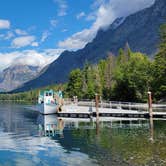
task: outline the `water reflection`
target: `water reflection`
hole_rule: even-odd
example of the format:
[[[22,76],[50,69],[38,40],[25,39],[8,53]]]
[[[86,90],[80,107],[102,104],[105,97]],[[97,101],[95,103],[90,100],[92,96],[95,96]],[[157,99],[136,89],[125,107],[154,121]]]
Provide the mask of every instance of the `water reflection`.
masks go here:
[[[9,105],[0,106],[0,164],[5,165],[26,165],[51,165],[68,165],[134,165],[166,165],[166,125],[165,121],[162,121],[139,119],[104,118],[100,117],[96,121],[96,118],[87,119],[67,118],[57,117],[54,115],[48,115],[44,116],[31,111],[26,111],[23,106]]]
[[[149,128],[149,124],[148,120],[142,120],[134,118],[131,119],[119,118],[104,117],[98,118],[86,118],[88,119],[82,118],[68,118],[58,117],[55,115],[45,115],[39,114],[37,118],[37,122],[39,129],[39,135],[42,136],[48,136],[52,137],[53,136],[58,135],[63,138],[64,136],[64,131],[68,130],[81,129],[88,130],[86,129],[91,130],[95,129],[96,131],[96,135],[99,135],[100,129],[101,128],[120,128],[125,129],[144,128]],[[150,128],[151,130],[154,128]]]
[[[55,136],[56,134],[63,138],[63,137],[64,121],[61,119],[59,119],[55,116],[57,115],[42,115],[40,114],[37,119],[37,122],[39,126],[39,135],[42,136]]]
[[[52,139],[48,137],[43,136],[39,135],[39,130],[38,125],[39,115],[34,112],[25,110],[23,107],[17,106],[12,106],[4,105],[0,107],[0,165],[7,165],[56,165],[70,165],[96,165],[96,161],[90,158],[86,153],[83,153],[76,151],[71,150],[69,154],[66,149],[63,148],[58,140]],[[48,117],[50,118],[43,117],[47,119],[45,121],[42,119],[40,124],[44,124],[43,122],[47,122],[45,124],[52,124],[53,121],[56,121],[53,116]],[[51,129],[50,126],[45,125],[45,129],[48,131]],[[56,128],[58,129],[52,128],[60,132],[62,126]],[[51,122],[50,120],[54,120]]]
[[[150,140],[153,144],[154,138],[154,130],[153,117],[150,117],[149,121],[150,127]]]
[[[66,152],[77,151],[88,154],[89,157],[95,159],[99,165],[143,165],[147,164],[148,165],[163,164],[166,162],[164,153],[163,146],[166,151],[166,146],[165,139],[166,131],[165,129],[156,137],[156,141],[154,142],[154,128],[153,119],[146,120],[144,119],[138,119],[104,118],[100,117],[100,118],[85,119],[67,118],[58,117],[50,115],[46,116],[39,115],[40,119],[44,119],[40,125],[42,126],[42,132],[44,136],[50,137],[55,140],[58,140],[62,147],[68,151]],[[157,148],[160,153],[156,153],[153,148]],[[165,123],[163,121],[162,125]],[[150,143],[154,143],[153,145]],[[157,138],[158,136],[160,139]]]

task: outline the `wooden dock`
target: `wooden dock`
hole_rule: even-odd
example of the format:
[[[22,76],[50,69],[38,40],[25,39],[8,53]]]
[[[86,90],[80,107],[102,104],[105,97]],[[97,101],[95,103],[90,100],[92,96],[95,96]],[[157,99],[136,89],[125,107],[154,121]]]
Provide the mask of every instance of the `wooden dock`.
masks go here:
[[[133,118],[148,118],[150,117],[147,106],[146,104],[146,108],[142,103],[141,105],[137,104],[136,105],[132,104],[132,107],[129,108],[135,108],[133,109],[127,109],[128,106],[125,104],[120,103],[122,105],[120,106],[119,107],[119,103],[113,106],[109,107],[104,102],[101,106],[101,102],[99,107],[98,110],[99,117],[114,117]],[[57,115],[60,117],[73,118],[86,118],[95,117],[97,116],[95,104],[91,102],[92,103],[86,103],[80,102],[82,103],[73,104],[69,104],[65,105],[62,107],[62,111],[57,113]],[[161,109],[158,110],[160,111],[154,112],[153,113],[153,118],[161,119],[166,119],[166,111],[164,112],[163,110],[161,113]],[[166,108],[166,105],[153,105],[153,108],[162,108]],[[124,110],[124,104],[126,107]],[[138,106],[140,106],[140,110],[139,108]],[[143,108],[145,109],[142,109]]]

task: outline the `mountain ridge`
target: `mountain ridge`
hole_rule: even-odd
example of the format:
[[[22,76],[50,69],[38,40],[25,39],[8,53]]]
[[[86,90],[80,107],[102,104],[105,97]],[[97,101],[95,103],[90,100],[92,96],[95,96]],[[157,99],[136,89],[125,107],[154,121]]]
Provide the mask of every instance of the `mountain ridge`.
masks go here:
[[[2,92],[5,91],[9,91],[14,89],[26,82],[31,80],[33,78],[40,72],[41,68],[38,66],[34,66],[19,64],[15,65],[12,65],[3,70],[0,74],[0,88]]]
[[[97,63],[101,59],[106,57],[108,52],[111,52],[116,55],[119,49],[124,47],[125,43],[129,43],[131,50],[137,52],[141,52],[147,54],[151,56],[157,52],[157,48],[159,41],[159,28],[161,24],[166,22],[166,0],[157,0],[151,7],[144,9],[125,18],[125,20],[115,29],[111,28],[111,24],[107,31],[99,30],[96,36],[93,41],[87,44],[84,48],[77,51],[64,51],[57,60],[50,64],[43,74],[31,81],[26,83],[22,86],[14,91],[13,92],[25,91],[33,88],[37,88],[42,86],[46,86],[50,84],[63,83],[67,81],[69,72],[73,69],[78,68],[82,68],[85,62],[87,61],[91,63]]]

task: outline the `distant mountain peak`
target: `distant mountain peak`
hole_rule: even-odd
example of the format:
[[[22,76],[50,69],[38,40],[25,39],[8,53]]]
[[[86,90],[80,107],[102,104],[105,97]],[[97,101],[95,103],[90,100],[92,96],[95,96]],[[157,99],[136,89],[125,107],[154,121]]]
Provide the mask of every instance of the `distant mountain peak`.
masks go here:
[[[41,70],[41,68],[37,66],[30,66],[21,64],[17,64],[15,65],[9,66],[9,67],[3,70],[0,74],[0,89],[4,91],[9,91],[14,89],[26,82],[30,80],[36,76]]]

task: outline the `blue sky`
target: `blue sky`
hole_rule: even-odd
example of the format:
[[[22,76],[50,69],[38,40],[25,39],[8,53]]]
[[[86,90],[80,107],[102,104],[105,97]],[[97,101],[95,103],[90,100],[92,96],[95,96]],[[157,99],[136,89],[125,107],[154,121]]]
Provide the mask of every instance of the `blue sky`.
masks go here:
[[[45,65],[56,59],[62,51],[66,49],[71,50],[76,50],[84,47],[86,43],[93,40],[99,28],[105,29],[118,17],[125,17],[144,8],[148,7],[154,3],[154,0],[1,0],[0,4],[0,70],[1,70],[10,65],[17,62],[32,65]],[[125,7],[127,3],[128,8]]]
[[[0,31],[0,33],[6,33],[10,32],[15,33],[15,30],[18,29],[24,31],[26,31],[28,35],[34,35],[36,38],[36,42],[41,45],[36,49],[43,49],[51,47],[52,48],[58,47],[58,41],[63,40],[74,33],[90,26],[92,21],[87,21],[84,19],[77,19],[77,15],[82,12],[86,13],[90,13],[91,10],[90,5],[92,2],[92,0],[77,0],[77,3],[74,3],[75,0],[68,0],[67,2],[62,0],[41,0],[43,1],[37,0],[2,0],[0,6],[0,19],[5,19],[10,21],[10,29],[5,29]],[[15,48],[9,48],[11,40],[5,40],[4,42],[0,41],[1,47],[7,47],[7,49],[17,49]],[[48,37],[42,42],[41,41],[42,37],[44,34]],[[16,36],[10,38],[18,37],[23,35],[12,34]],[[67,5],[63,8],[59,5]],[[20,47],[21,48],[25,49],[25,47]],[[7,50],[5,48],[2,50]],[[84,9],[84,11],[81,10]]]

